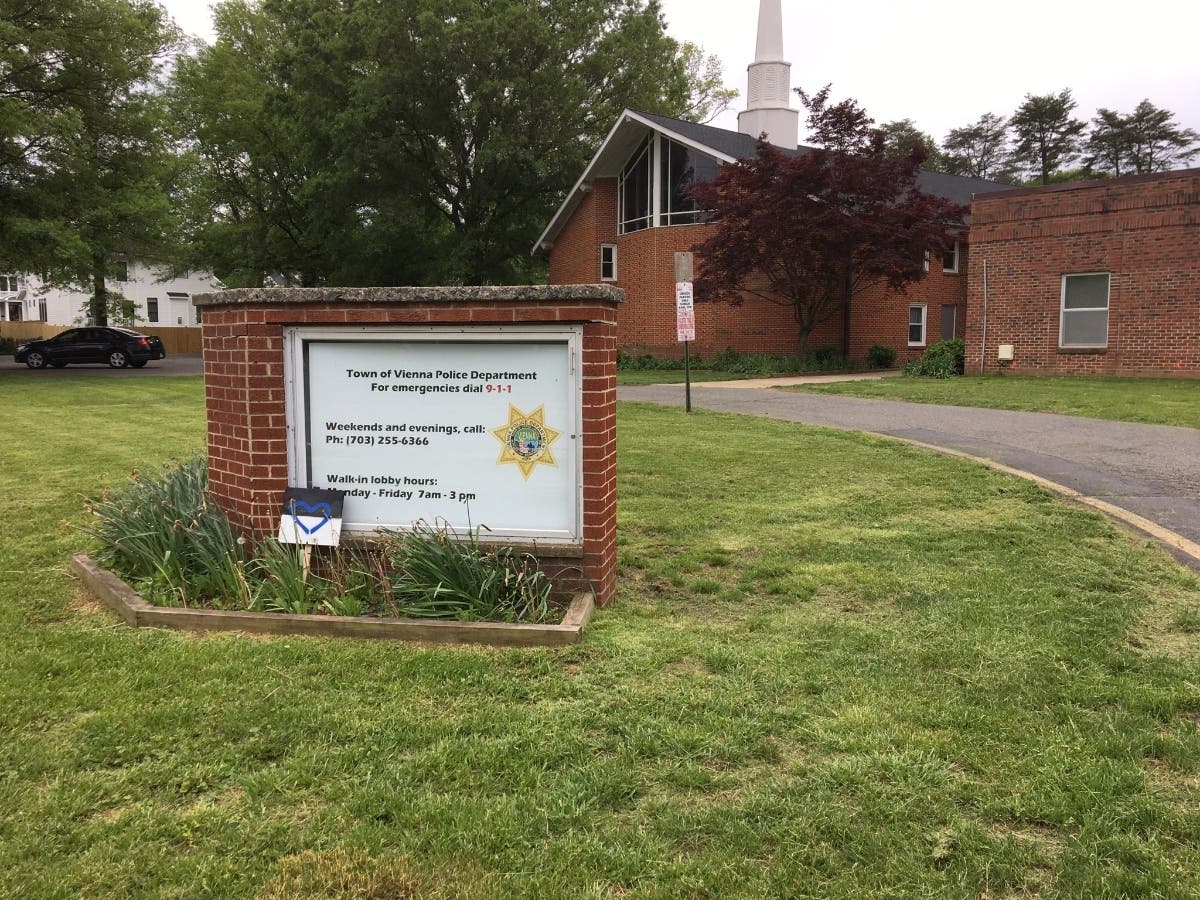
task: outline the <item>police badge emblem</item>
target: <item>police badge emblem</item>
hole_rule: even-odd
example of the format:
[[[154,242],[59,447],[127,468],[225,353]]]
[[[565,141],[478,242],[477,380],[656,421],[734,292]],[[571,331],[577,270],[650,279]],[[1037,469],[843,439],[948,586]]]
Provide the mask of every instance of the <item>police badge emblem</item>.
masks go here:
[[[560,437],[561,432],[545,425],[544,404],[527,414],[510,403],[509,408],[509,419],[507,423],[491,430],[491,434],[500,442],[502,449],[497,461],[497,465],[512,463],[518,466],[526,481],[538,465],[558,466],[550,446]]]

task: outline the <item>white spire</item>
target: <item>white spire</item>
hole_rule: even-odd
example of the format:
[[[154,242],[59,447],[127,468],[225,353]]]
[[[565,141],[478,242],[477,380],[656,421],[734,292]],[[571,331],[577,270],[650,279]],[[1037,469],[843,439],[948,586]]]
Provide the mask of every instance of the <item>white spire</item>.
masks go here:
[[[755,62],[783,62],[782,22],[781,0],[761,0],[759,14]]]
[[[794,150],[798,142],[799,112],[790,108],[790,64],[783,60],[783,38],[781,0],[760,0],[756,54],[756,59],[748,68],[747,108],[739,116],[739,131],[756,137],[764,133],[772,144]]]

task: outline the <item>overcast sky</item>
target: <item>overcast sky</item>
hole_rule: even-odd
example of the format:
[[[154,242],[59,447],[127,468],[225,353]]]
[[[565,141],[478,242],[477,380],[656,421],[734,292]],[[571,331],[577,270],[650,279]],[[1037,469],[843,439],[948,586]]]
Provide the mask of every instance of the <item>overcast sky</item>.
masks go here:
[[[787,58],[792,64],[792,84],[812,91],[831,81],[835,98],[855,97],[878,122],[909,118],[941,142],[949,129],[973,122],[985,112],[1009,115],[1028,93],[1047,94],[1070,86],[1078,103],[1076,117],[1090,119],[1101,106],[1128,113],[1143,97],[1175,112],[1179,123],[1200,131],[1200,2],[1196,0],[1159,0],[1143,3],[1063,0],[1014,0],[987,4],[945,0],[905,3],[883,0],[830,3],[813,0],[782,0]],[[724,62],[726,83],[745,94],[745,69],[754,56],[759,0],[661,0],[672,37],[700,44]],[[165,0],[165,5],[185,31],[212,38],[208,0]],[[742,98],[713,124],[735,130]]]

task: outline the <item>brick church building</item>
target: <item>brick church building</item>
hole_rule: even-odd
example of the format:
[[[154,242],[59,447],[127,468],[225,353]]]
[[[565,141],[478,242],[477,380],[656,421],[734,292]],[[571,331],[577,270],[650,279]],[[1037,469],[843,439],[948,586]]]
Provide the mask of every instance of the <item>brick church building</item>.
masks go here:
[[[974,369],[1073,373],[1200,374],[1200,171],[1192,171],[1019,191],[997,182],[925,171],[919,176],[922,189],[972,209],[953,250],[927,259],[927,275],[902,294],[877,286],[853,295],[847,324],[841,311],[810,334],[808,348],[833,347],[861,363],[874,343],[893,347],[902,363],[942,338],[965,338]],[[756,61],[748,67],[748,97],[737,132],[625,109],[539,239],[533,251],[548,256],[551,284],[612,282],[628,296],[618,315],[619,345],[628,353],[680,357],[675,328],[675,252],[690,250],[714,233],[700,209],[683,195],[692,184],[710,179],[720,165],[754,155],[759,134],[787,154],[806,153],[798,144],[799,112],[790,106],[790,65],[783,61],[781,0],[760,0]],[[795,329],[790,308],[748,295],[741,305],[697,303],[695,352],[706,357],[728,347],[754,353],[794,353]],[[978,257],[982,247],[997,258],[985,268]],[[1130,242],[1146,248],[1143,254],[1120,254]],[[1138,349],[1156,346],[1148,357]]]

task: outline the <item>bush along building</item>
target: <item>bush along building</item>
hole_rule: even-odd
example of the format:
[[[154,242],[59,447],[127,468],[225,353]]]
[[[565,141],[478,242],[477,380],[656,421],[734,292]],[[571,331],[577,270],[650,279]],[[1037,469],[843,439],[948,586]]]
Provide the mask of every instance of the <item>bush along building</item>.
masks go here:
[[[1195,170],[1017,191],[997,182],[924,171],[918,181],[923,190],[970,209],[952,250],[928,255],[925,277],[901,293],[876,284],[854,293],[847,313],[839,309],[809,335],[807,349],[831,347],[861,364],[874,344],[896,349],[898,364],[919,356],[930,343],[953,337],[966,339],[969,368],[987,359],[987,371],[1147,374],[1200,374],[1200,226],[1199,174]],[[788,155],[809,152],[797,144],[799,113],[790,106],[790,66],[783,59],[780,0],[761,0],[756,59],[749,67],[747,101],[737,132],[625,109],[533,249],[548,256],[551,284],[608,282],[624,289],[627,297],[618,314],[618,344],[625,352],[676,358],[674,256],[707,240],[716,229],[686,193],[691,185],[711,179],[722,165],[754,156],[759,134]],[[796,330],[790,308],[748,295],[740,305],[696,303],[696,353],[708,357],[726,348],[751,353],[794,353]],[[986,290],[982,261],[989,257]]]

